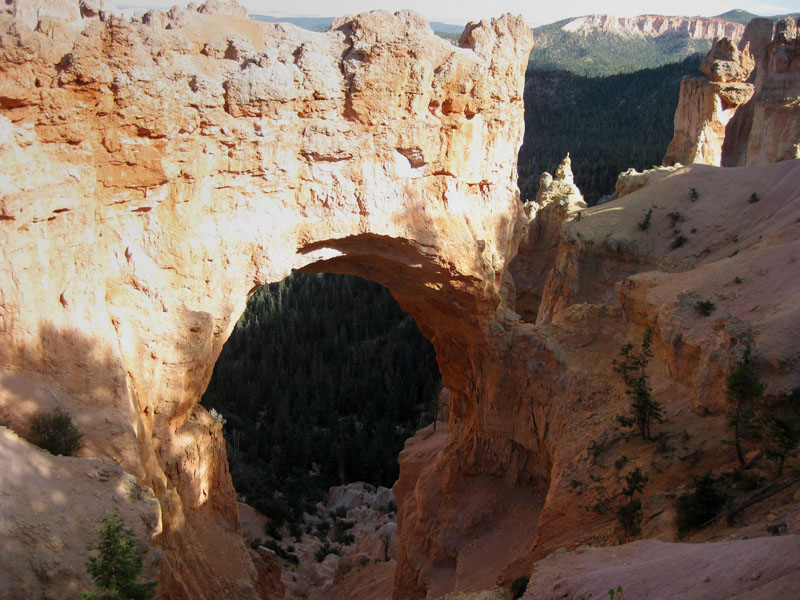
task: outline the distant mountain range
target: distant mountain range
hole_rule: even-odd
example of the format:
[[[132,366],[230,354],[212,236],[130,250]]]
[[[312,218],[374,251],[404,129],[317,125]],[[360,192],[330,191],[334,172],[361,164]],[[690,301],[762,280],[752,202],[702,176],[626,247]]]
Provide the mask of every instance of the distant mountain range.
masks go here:
[[[593,77],[632,72],[681,61],[689,56],[707,53],[716,37],[726,36],[736,40],[740,39],[746,24],[758,15],[737,9],[712,17],[692,17],[645,15],[629,18],[623,18],[599,14],[581,16],[534,28],[534,48],[530,56],[531,68],[545,70],[564,70],[579,75]],[[334,17],[274,17],[251,13],[252,19],[271,22],[286,22],[315,31],[327,31]],[[438,35],[455,43],[463,30],[463,26],[434,21],[429,24]],[[769,18],[775,21],[789,15],[776,15]]]
[[[622,18],[597,14],[569,19],[534,28],[534,49],[529,57],[532,68],[550,70],[565,70],[579,75],[593,77],[632,72],[681,61],[692,54],[706,54],[715,38],[725,36],[737,41],[741,38],[746,23],[758,16],[742,10],[735,10],[713,17],[673,17],[646,15],[630,18]],[[775,21],[789,15],[777,15],[769,18]]]
[[[631,18],[620,18],[607,15],[589,15],[534,28],[534,48],[530,56],[530,66],[539,69],[564,70],[580,75],[594,77],[635,71],[680,61],[691,55],[708,51],[714,38],[725,35],[739,40],[744,29],[740,23],[714,18],[665,17],[648,15]]]
[[[735,9],[716,16],[718,18],[746,25],[754,18],[761,16],[739,9]],[[776,22],[788,16],[793,16],[796,20],[800,17],[800,13],[786,13],[788,14],[776,15],[763,18],[769,18]]]

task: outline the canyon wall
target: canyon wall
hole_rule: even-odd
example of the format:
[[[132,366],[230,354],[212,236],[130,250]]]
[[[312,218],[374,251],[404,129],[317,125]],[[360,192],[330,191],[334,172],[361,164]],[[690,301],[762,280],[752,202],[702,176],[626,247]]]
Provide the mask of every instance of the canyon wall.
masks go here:
[[[16,597],[68,597],[87,587],[85,547],[101,514],[117,505],[148,544],[149,573],[159,572],[161,598],[252,598],[266,594],[269,575],[242,542],[220,424],[197,404],[211,376],[213,364],[251,294],[260,285],[282,279],[294,269],[352,273],[386,284],[436,346],[445,382],[455,390],[471,384],[486,330],[503,311],[503,277],[524,225],[516,184],[516,154],[522,139],[523,77],[532,34],[522,20],[509,16],[468,26],[457,47],[435,36],[426,22],[413,12],[373,12],[337,20],[328,33],[313,33],[288,25],[249,21],[238,6],[212,1],[197,8],[151,11],[133,23],[90,8],[90,3],[16,1],[0,11],[0,290],[0,405],[6,426],[24,436],[34,412],[59,407],[69,412],[85,436],[77,457],[50,457],[35,475],[55,488],[35,496],[38,514],[77,510],[75,517],[42,525],[45,542],[31,552],[24,542],[31,537],[33,480],[15,467],[2,474],[4,518],[3,593]],[[11,434],[0,437],[7,465],[43,454]],[[121,484],[87,486],[107,460],[120,471],[102,479],[133,487],[119,498]]]
[[[713,40],[724,36],[738,41],[744,32],[744,25],[717,18],[647,15],[632,17],[619,17],[603,14],[593,14],[571,20],[561,27],[564,32],[588,34],[594,31],[603,31],[625,36],[664,37],[678,36],[693,39],[708,39]]]
[[[674,121],[674,135],[663,161],[665,165],[695,163],[726,166],[758,165],[800,157],[800,66],[796,59],[800,45],[794,20],[789,16],[774,26],[769,19],[755,19],[747,26],[737,46],[735,37],[716,40],[701,68],[708,78],[684,78]]]

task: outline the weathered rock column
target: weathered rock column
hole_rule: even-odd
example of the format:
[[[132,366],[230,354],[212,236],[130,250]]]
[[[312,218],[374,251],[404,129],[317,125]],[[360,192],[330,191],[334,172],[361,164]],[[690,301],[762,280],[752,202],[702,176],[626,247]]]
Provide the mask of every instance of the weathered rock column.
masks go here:
[[[746,28],[738,47],[728,38],[717,39],[700,69],[710,78],[684,78],[674,120],[675,132],[663,161],[663,165],[699,163],[720,166],[742,166],[766,164],[800,157],[800,140],[798,100],[800,96],[800,67],[795,59],[799,48],[797,26],[790,16],[774,26],[769,19],[755,18]]]

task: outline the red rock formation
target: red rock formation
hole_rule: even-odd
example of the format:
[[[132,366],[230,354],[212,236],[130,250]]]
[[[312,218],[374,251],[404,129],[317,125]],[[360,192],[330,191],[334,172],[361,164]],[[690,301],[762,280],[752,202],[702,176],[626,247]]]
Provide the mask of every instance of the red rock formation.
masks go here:
[[[594,14],[574,19],[562,26],[562,30],[569,32],[586,34],[597,30],[615,33],[621,35],[651,37],[668,36],[679,36],[694,39],[714,39],[726,37],[739,41],[743,33],[744,25],[716,18],[646,15],[629,18],[622,18],[604,14]]]
[[[68,16],[39,11],[35,0],[19,0],[0,16],[0,238],[2,299],[0,405],[20,427],[36,408],[64,407],[86,434],[82,461],[99,454],[115,461],[160,503],[152,541],[163,553],[160,598],[254,598],[270,571],[254,564],[239,535],[237,503],[228,472],[221,426],[197,405],[222,346],[256,286],[283,278],[294,268],[359,274],[387,285],[438,347],[444,376],[455,389],[501,303],[502,278],[524,224],[516,186],[516,154],[522,138],[522,88],[531,32],[521,19],[507,17],[468,26],[458,47],[436,37],[418,14],[374,12],[338,20],[329,33],[312,33],[289,25],[260,23],[240,17],[241,9],[222,3],[151,13],[135,23],[87,10],[81,20],[77,2],[67,3]],[[34,598],[48,581],[33,563],[60,559],[65,549],[53,545],[34,557],[22,551],[3,556],[1,581],[17,581],[17,572],[40,573],[6,593]],[[6,523],[23,522],[29,507],[15,504]],[[82,539],[72,535],[77,560],[93,530],[89,525]],[[87,575],[75,571],[64,586],[87,587]],[[115,495],[110,491],[96,503],[110,506]],[[41,499],[54,514],[59,509],[49,497]]]
[[[716,41],[701,68],[712,79],[686,78],[682,81],[680,98],[675,117],[675,133],[663,161],[664,165],[695,163],[729,166],[763,164],[800,157],[800,115],[798,105],[800,94],[800,67],[790,58],[796,55],[798,44],[796,26],[790,17],[776,26],[773,38],[771,20],[755,18],[747,27],[738,48],[729,40],[723,39]]]

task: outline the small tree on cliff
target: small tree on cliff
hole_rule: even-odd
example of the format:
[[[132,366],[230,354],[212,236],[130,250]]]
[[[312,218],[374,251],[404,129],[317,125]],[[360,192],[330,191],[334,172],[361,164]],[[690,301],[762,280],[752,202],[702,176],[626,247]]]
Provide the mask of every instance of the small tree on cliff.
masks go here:
[[[652,356],[651,344],[652,340],[652,329],[648,328],[644,334],[641,350],[637,355],[633,354],[633,344],[626,344],[620,348],[620,359],[613,361],[614,371],[620,374],[628,387],[626,394],[632,399],[631,410],[629,416],[617,416],[617,422],[626,427],[637,427],[643,439],[649,441],[653,439],[651,431],[651,425],[654,421],[664,423],[662,404],[651,397],[651,389],[648,385],[648,377],[646,371],[647,364]]]
[[[626,476],[626,487],[622,490],[622,494],[630,499],[617,509],[617,518],[623,526],[628,536],[636,535],[640,532],[642,519],[641,504],[641,500],[634,497],[636,493],[642,493],[645,485],[649,478],[643,474],[638,466],[637,468]]]
[[[729,422],[734,434],[734,444],[737,458],[742,468],[748,467],[742,448],[742,437],[748,431],[753,429],[756,423],[756,414],[761,407],[765,386],[752,358],[752,346],[747,344],[742,357],[728,377],[726,383],[726,392],[728,399],[732,406]]]
[[[85,564],[87,571],[91,576],[95,586],[101,593],[85,592],[81,595],[84,600],[152,600],[157,590],[158,582],[137,583],[142,570],[142,558],[136,554],[133,542],[133,530],[124,528],[124,522],[121,516],[112,510],[101,520],[102,526],[97,531],[100,537],[97,546],[91,543],[86,547],[90,551],[97,551],[97,556],[90,557]]]
[[[800,441],[800,388],[794,388],[782,406],[774,407],[770,410],[764,410],[762,421],[766,430],[766,437],[763,448],[765,455],[776,463],[777,469],[776,477],[781,477],[786,459],[796,454]]]

